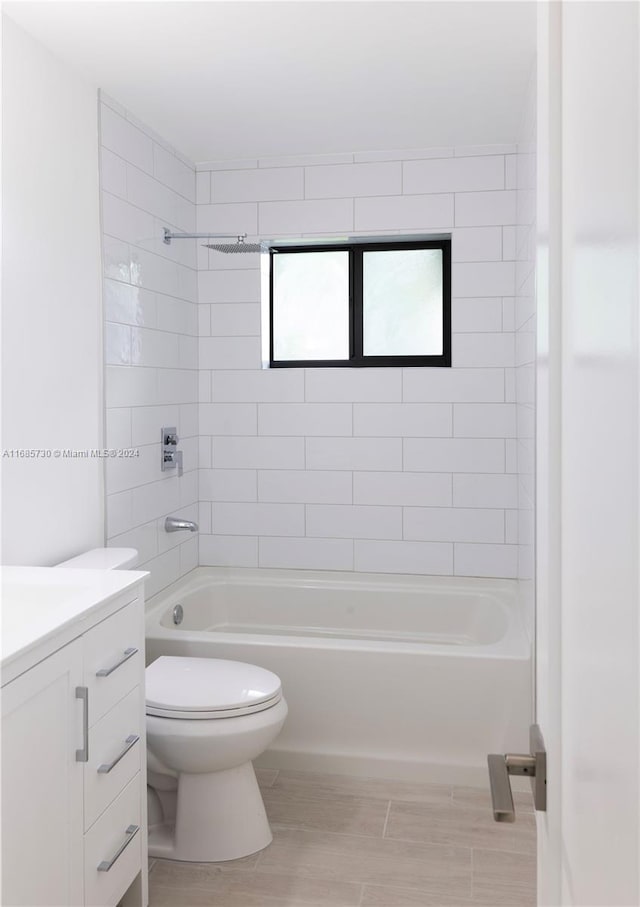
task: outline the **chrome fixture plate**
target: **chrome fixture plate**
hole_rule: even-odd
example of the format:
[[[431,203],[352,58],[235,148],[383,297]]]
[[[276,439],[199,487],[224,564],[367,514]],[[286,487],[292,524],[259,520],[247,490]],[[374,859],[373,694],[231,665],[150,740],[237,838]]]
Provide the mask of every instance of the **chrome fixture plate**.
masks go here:
[[[183,472],[182,451],[177,449],[178,442],[179,440],[176,427],[163,427],[161,430],[161,471],[173,470],[177,468],[178,472],[178,476],[182,476]]]

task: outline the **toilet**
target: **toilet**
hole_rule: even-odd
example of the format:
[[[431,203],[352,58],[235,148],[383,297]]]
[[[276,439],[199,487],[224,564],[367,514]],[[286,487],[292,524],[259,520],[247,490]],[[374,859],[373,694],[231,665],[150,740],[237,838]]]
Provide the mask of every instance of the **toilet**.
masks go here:
[[[148,786],[148,856],[184,861],[219,862],[237,859],[261,850],[270,844],[272,836],[252,763],[273,741],[283,726],[288,713],[279,678],[272,672],[250,664],[222,659],[164,656],[150,664],[145,671]],[[57,565],[64,568],[105,569],[128,569],[136,565],[138,552],[129,548],[94,549]]]
[[[279,678],[268,670],[247,663],[211,658],[162,656],[146,668],[146,694],[149,806],[149,856],[181,861],[214,862],[233,860],[262,850],[271,842],[272,836],[252,763],[275,739],[286,719],[287,709]]]

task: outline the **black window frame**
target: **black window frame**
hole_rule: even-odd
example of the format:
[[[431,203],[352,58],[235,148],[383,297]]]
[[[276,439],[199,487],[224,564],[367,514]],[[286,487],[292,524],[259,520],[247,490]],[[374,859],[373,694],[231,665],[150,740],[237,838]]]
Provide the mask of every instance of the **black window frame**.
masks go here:
[[[318,244],[274,244],[269,251],[269,368],[307,368],[330,367],[336,368],[383,367],[451,367],[451,238],[441,238],[432,240],[352,242]],[[443,351],[441,355],[421,355],[363,356],[363,252],[379,251],[412,250],[415,249],[438,249],[442,250],[443,280],[442,295],[443,317]],[[349,359],[327,360],[274,360],[274,315],[273,310],[274,254],[292,253],[326,252],[329,251],[348,251],[349,258]]]

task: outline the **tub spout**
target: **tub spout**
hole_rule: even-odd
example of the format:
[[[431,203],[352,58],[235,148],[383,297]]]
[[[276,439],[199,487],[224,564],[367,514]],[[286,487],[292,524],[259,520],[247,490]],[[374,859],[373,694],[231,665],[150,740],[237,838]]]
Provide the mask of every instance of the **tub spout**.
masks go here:
[[[170,516],[168,516],[165,521],[164,526],[166,532],[173,532],[183,530],[187,530],[191,532],[198,532],[198,524],[192,521],[180,519]]]

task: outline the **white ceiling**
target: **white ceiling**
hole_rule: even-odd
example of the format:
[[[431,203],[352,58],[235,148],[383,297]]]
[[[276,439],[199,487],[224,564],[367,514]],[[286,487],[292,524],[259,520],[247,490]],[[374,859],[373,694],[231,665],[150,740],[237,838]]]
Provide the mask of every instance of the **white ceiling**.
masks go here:
[[[7,2],[2,9],[50,49],[79,70],[194,161],[284,155],[511,142],[516,139],[528,76],[535,53],[535,3],[526,2],[450,2],[387,0],[345,2],[326,0],[212,0],[205,2]]]

